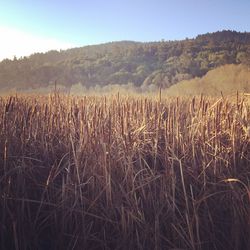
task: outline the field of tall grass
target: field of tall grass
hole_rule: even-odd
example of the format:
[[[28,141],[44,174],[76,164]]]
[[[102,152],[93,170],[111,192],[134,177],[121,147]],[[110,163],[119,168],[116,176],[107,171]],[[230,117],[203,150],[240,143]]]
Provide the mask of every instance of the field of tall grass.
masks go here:
[[[46,96],[28,96],[16,95],[0,97],[0,249],[148,249],[198,249],[250,249],[250,96],[236,95],[229,98],[223,97],[215,99],[201,96],[192,98],[179,97],[179,98],[131,96],[122,95],[73,97],[56,93]]]

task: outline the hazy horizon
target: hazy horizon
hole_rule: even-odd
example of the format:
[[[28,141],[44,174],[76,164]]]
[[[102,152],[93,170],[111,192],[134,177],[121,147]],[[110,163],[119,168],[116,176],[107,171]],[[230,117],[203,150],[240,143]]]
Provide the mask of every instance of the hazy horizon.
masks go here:
[[[14,0],[13,1],[0,3],[0,33],[4,34],[0,41],[1,52],[0,53],[0,59],[26,56],[38,52],[44,52],[55,49],[57,50],[116,41],[128,40],[142,42],[166,40],[181,40],[187,38],[193,38],[200,34],[208,33],[224,30],[234,30],[240,32],[245,32],[250,31],[250,23],[249,16],[250,2],[245,0],[235,2],[231,0],[213,1],[182,1],[178,0],[173,2],[160,0],[152,1],[133,0],[123,1],[116,1],[112,0],[106,1],[95,0],[88,2],[77,0],[69,1],[60,1],[56,0],[52,2],[47,0],[33,2],[29,0],[20,1]]]

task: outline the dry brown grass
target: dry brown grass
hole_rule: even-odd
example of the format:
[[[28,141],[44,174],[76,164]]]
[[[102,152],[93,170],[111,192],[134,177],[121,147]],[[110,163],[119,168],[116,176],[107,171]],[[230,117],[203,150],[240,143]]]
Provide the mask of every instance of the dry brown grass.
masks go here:
[[[0,249],[241,249],[250,249],[249,233],[250,169],[250,110],[248,97],[238,95],[229,99],[221,98],[216,100],[202,97],[188,98],[165,98],[129,97],[116,95],[99,97],[68,97],[56,93],[48,96],[12,96],[0,98],[0,224]]]

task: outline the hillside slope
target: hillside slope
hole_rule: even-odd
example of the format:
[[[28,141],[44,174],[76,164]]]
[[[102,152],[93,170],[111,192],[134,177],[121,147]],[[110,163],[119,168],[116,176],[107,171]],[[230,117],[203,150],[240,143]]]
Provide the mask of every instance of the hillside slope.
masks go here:
[[[129,83],[136,86],[150,87],[150,85],[157,86],[168,87],[180,81],[203,76],[210,70],[222,65],[229,64],[237,64],[241,63],[250,65],[250,33],[241,33],[233,31],[222,31],[198,36],[194,39],[188,39],[181,41],[167,41],[144,43],[126,41],[110,43],[66,50],[64,51],[52,51],[45,53],[38,53],[25,58],[10,60],[3,60],[0,64],[0,89],[13,88],[20,90],[30,88],[45,88],[49,86],[54,85],[55,81],[59,84],[68,88],[75,84],[80,84],[87,88],[97,86],[103,86],[117,84],[121,85]]]
[[[196,78],[191,80],[185,80],[178,83],[170,87],[167,91],[168,94],[175,95],[198,95],[202,94],[211,95],[220,95],[222,91],[223,94],[229,94],[234,93],[237,91],[241,92],[250,93],[250,67],[246,65],[226,65],[217,68],[210,71],[204,76],[200,78]]]

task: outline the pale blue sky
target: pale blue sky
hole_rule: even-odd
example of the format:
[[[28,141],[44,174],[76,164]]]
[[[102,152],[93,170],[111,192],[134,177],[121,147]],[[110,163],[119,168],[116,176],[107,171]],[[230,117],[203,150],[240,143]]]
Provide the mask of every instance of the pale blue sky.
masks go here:
[[[250,31],[250,0],[164,0],[91,0],[87,1],[73,0],[0,0],[0,27],[16,32],[22,32],[24,36],[34,37],[33,45],[36,39],[44,40],[49,39],[53,41],[63,48],[73,46],[77,46],[122,40],[149,41],[157,41],[162,39],[169,40],[176,40],[183,39],[187,37],[192,38],[199,34],[221,30],[228,29],[239,31]],[[8,36],[7,32],[0,37]],[[14,33],[8,39],[13,39]]]

